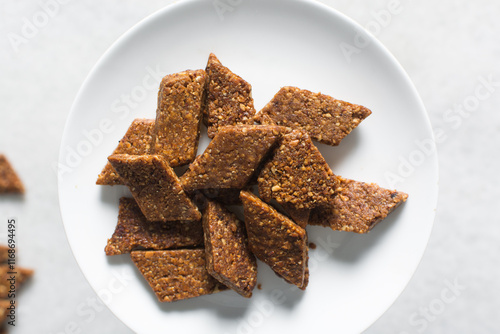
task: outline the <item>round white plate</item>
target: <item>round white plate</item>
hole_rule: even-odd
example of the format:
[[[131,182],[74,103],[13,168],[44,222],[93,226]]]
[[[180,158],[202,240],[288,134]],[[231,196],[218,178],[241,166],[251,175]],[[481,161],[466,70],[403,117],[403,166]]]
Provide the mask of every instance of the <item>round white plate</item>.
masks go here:
[[[395,300],[411,278],[424,252],[432,227],[438,187],[437,157],[431,127],[422,103],[407,75],[389,52],[360,26],[331,8],[312,1],[272,0],[247,1],[233,0],[195,0],[180,2],[165,8],[139,23],[117,41],[100,60],[84,83],[72,108],[63,136],[59,162],[59,188],[61,211],[69,243],[84,274],[101,299],[125,324],[138,333],[248,333],[305,332],[358,333],[370,326]],[[106,258],[104,248],[116,225],[119,197],[129,194],[125,186],[105,187],[95,185],[96,178],[113,150],[134,118],[154,118],[158,85],[162,76],[187,69],[204,68],[210,52],[214,52],[224,64],[252,84],[256,109],[263,107],[282,86],[290,85],[331,95],[337,98],[369,107],[374,112],[337,147],[319,146],[335,174],[407,192],[410,199],[367,235],[356,235],[318,227],[308,227],[309,237],[318,247],[310,250],[310,284],[305,292],[292,287],[276,276],[263,264],[259,262],[259,281],[262,289],[255,289],[252,299],[245,299],[231,291],[169,304],[160,304],[127,255]],[[200,146],[200,153],[207,144],[206,137]]]

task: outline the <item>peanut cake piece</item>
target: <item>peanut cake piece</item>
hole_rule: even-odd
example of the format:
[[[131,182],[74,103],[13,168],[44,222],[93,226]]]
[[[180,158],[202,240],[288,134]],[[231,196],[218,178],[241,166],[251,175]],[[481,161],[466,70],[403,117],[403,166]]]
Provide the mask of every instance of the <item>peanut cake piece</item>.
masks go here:
[[[242,189],[248,182],[261,161],[266,155],[275,145],[280,137],[284,128],[277,126],[268,126],[244,125],[242,126],[228,126],[221,128],[217,134],[202,154],[196,158],[184,175],[180,178],[183,188],[188,192],[192,192],[198,189]]]
[[[0,154],[0,194],[4,194],[8,193],[13,194],[23,194],[25,191],[23,184],[21,180],[7,159],[4,154]]]
[[[291,205],[298,209],[311,209],[320,205],[331,203],[333,199],[336,180],[335,176],[319,151],[305,132],[299,130],[295,130],[283,136],[280,146],[275,149],[271,159],[265,163],[258,177],[259,194],[264,201],[268,202],[274,199],[279,203]]]
[[[319,93],[315,93],[294,87],[282,87],[273,98],[256,116],[256,120],[264,124],[273,124],[285,126],[306,131],[312,139],[330,145],[338,145],[343,138],[347,135],[367,117],[372,113],[368,108],[358,105],[335,99],[330,96]]]
[[[309,273],[307,264],[308,260],[308,251],[306,231],[288,218],[277,211],[269,205],[265,203],[252,193],[245,191],[241,191],[240,196],[243,203],[245,221],[248,237],[249,246],[254,255],[272,268],[275,273],[289,283],[295,285],[304,291],[308,283],[308,279]]]
[[[148,119],[135,119],[128,129],[124,137],[120,140],[118,145],[112,154],[118,154],[141,155],[148,154],[151,149],[152,139],[152,132],[154,125],[154,120]],[[123,182],[109,162],[108,161],[104,168],[98,177],[96,184],[101,185],[122,185]]]
[[[215,293],[227,289],[207,272],[205,260],[205,249],[184,249],[182,250],[140,251],[135,251],[131,252],[131,258],[134,263],[155,293],[160,302],[170,302]]]
[[[113,155],[107,158],[130,190],[146,219],[150,221],[159,221],[200,220],[202,215],[194,204],[188,197],[180,185],[178,177],[170,166],[165,161],[160,155],[143,155],[139,156],[131,155]]]
[[[16,266],[13,271],[10,264],[2,264],[0,267],[0,298],[7,298],[9,294],[11,287],[11,282],[10,280],[14,275],[15,279],[15,284],[16,290],[29,278],[34,274],[34,270]]]
[[[313,209],[310,216],[309,225],[315,225],[328,226],[335,230],[339,230],[360,233],[367,233],[378,223],[402,203],[406,201],[408,195],[402,192],[385,189],[373,183],[366,183],[347,179],[337,176],[339,183],[336,189],[336,196],[332,205]]]
[[[253,100],[251,93],[252,88],[250,84],[221,64],[217,57],[212,52],[209,57],[206,69],[208,76],[207,94],[205,108],[205,113],[207,118],[208,132],[209,138],[213,138],[219,129],[223,126],[231,125],[252,124],[255,112]]]
[[[189,70],[165,76],[162,80],[158,96],[158,104],[155,124],[153,132],[153,154],[161,155],[171,167],[181,166],[192,162],[197,154],[202,116],[202,102],[206,84],[207,76],[204,70]]]
[[[121,197],[119,203],[118,223],[112,236],[108,241],[104,252],[109,256],[129,253],[137,248],[157,250],[162,250],[176,248],[191,247],[203,245],[203,230],[201,221],[181,221],[159,222],[150,222],[145,218],[136,202],[133,198]]]
[[[205,240],[205,247],[208,272],[214,277],[226,286],[237,292],[241,295],[248,298],[252,297],[252,292],[257,282],[257,265],[255,257],[248,248],[246,232],[244,223],[239,220],[236,215],[230,212],[220,204],[214,201],[208,201],[202,218]]]

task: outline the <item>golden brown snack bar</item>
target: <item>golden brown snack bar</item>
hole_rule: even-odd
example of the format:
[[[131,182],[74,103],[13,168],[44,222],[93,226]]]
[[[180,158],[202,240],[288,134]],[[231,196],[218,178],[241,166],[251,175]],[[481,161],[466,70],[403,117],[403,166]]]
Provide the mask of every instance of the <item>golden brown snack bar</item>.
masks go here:
[[[228,126],[221,128],[215,137],[209,144],[204,153],[197,157],[186,172],[180,179],[183,187],[187,192],[192,192],[198,189],[242,189],[248,182],[261,161],[277,142],[284,128],[277,126],[266,126],[245,125],[241,126]]]
[[[276,274],[285,279],[288,283],[293,284],[303,290],[306,288],[308,281],[308,252],[306,231],[302,228],[251,193],[246,191],[241,191],[240,195],[243,203],[245,221],[250,249],[256,257],[271,267]]]
[[[134,263],[155,293],[160,302],[169,302],[196,297],[221,291],[227,289],[207,272],[205,260],[205,249],[185,249],[183,250],[141,251],[135,251],[131,252],[131,258]]]
[[[11,280],[10,280],[14,275],[15,279],[12,282],[15,282],[16,291],[20,285],[24,283],[27,279],[33,275],[34,271],[31,269],[24,268],[16,266],[13,270],[8,264],[4,264],[0,266],[0,298],[7,298],[11,287]]]
[[[148,154],[151,149],[152,139],[152,132],[154,125],[154,120],[148,119],[135,119],[132,123],[114,151],[113,154],[118,154],[141,155]],[[123,183],[119,176],[108,161],[104,168],[98,177],[96,184],[101,185],[118,185]]]
[[[178,177],[170,166],[165,161],[161,156],[155,155],[143,155],[139,156],[131,155],[113,155],[107,158],[130,190],[146,219],[152,221],[201,220],[201,214],[193,203],[187,196],[180,185]]]
[[[21,180],[7,159],[3,154],[0,154],[0,194],[4,194],[8,193],[15,194],[23,194],[25,191],[23,184]]]
[[[391,212],[402,203],[406,201],[408,195],[402,192],[382,188],[376,184],[372,184],[347,179],[337,176],[339,183],[336,189],[336,196],[332,205],[313,209],[310,217],[309,224],[314,225],[328,226],[335,230],[339,230],[360,233],[367,233],[379,222],[385,218]]]
[[[250,251],[248,247],[246,232],[244,223],[237,218],[235,214],[231,213],[220,204],[214,201],[208,201],[202,218],[205,240],[205,247],[208,272],[214,277],[226,286],[232,289],[245,297],[250,298],[253,290],[257,282],[257,265],[255,257]]]
[[[212,52],[209,57],[206,69],[208,76],[208,81],[205,113],[207,118],[209,138],[213,138],[219,129],[224,126],[230,125],[253,124],[255,111],[253,101],[251,94],[251,85],[237,75],[230,71],[227,67],[223,66]]]
[[[288,86],[280,89],[273,98],[256,116],[256,120],[263,124],[273,124],[285,126],[306,131],[312,139],[330,145],[338,145],[343,138],[347,135],[367,117],[372,113],[368,108],[358,105],[335,99],[330,96],[319,93],[314,93],[310,91]]]
[[[268,202],[274,199],[281,204],[285,203],[293,206],[297,209],[309,209],[332,202],[333,198],[336,180],[335,176],[319,151],[307,134],[298,129],[284,135],[280,145],[274,151],[272,156],[264,165],[258,177],[258,183],[259,193],[262,199]]]
[[[116,255],[128,253],[138,248],[157,250],[199,246],[203,245],[203,230],[201,221],[184,221],[152,222],[148,221],[142,213],[135,200],[132,198],[121,197],[119,203],[118,223],[112,236],[108,241],[105,250],[106,255]]]
[[[204,70],[189,70],[165,76],[162,80],[158,96],[158,104],[154,129],[153,134],[153,149],[151,153],[163,156],[167,163],[172,167],[184,165],[193,161],[197,153],[202,117],[202,102],[206,84],[207,76]]]

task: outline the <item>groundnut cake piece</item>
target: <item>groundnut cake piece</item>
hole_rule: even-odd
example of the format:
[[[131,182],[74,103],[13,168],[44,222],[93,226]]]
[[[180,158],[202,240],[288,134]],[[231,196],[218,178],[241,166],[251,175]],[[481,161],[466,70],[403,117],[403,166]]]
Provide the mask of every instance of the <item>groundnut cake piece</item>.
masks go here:
[[[151,153],[163,156],[167,163],[172,167],[188,164],[193,161],[197,153],[202,117],[202,102],[206,84],[207,76],[204,70],[189,70],[165,76],[162,80],[158,96],[158,103],[155,124],[153,132],[153,149]]]
[[[8,193],[13,194],[23,194],[25,191],[23,184],[21,180],[7,159],[3,154],[0,154],[0,194],[4,194]]]
[[[205,104],[205,114],[207,121],[209,138],[213,138],[221,126],[244,124],[253,124],[253,119],[255,112],[253,100],[251,93],[252,88],[250,84],[221,64],[217,57],[212,52],[209,57],[206,69],[208,76],[207,94]]]
[[[387,217],[390,213],[407,199],[408,195],[402,192],[385,189],[373,183],[366,183],[347,179],[337,176],[339,183],[335,190],[336,196],[332,205],[313,209],[310,216],[309,225],[315,225],[328,226],[335,230],[339,230],[360,233],[367,233],[378,223]]]
[[[241,295],[248,298],[252,297],[252,292],[257,282],[257,265],[255,257],[249,250],[245,228],[245,224],[229,211],[220,204],[214,201],[208,201],[202,219],[204,232],[207,267],[208,272],[226,286],[237,292]]]
[[[30,277],[34,274],[34,270],[16,266],[13,271],[9,264],[2,264],[0,267],[0,298],[7,298],[11,287],[11,283],[15,284],[16,290]],[[11,281],[12,277],[16,278]]]
[[[116,255],[128,253],[138,248],[155,250],[161,250],[177,248],[191,247],[203,245],[203,230],[201,221],[184,221],[152,222],[148,221],[142,213],[135,200],[132,198],[121,197],[119,203],[118,223],[112,236],[108,241],[105,250],[106,255]]]
[[[182,250],[135,251],[131,252],[131,259],[153,290],[160,302],[171,302],[200,296],[214,293],[228,289],[210,275],[206,268],[205,249],[184,249]]]
[[[285,279],[288,283],[293,284],[303,290],[307,287],[309,273],[307,265],[308,257],[307,235],[305,230],[267,204],[262,201],[252,193],[245,191],[241,191],[240,196],[243,203],[245,222],[250,250],[259,259],[271,267],[276,274]]]
[[[107,158],[111,164],[123,180],[125,184],[130,190],[133,196],[147,220],[152,221],[200,220],[202,215],[194,204],[188,197],[180,185],[178,177],[170,166],[165,161],[160,155],[143,155],[139,156],[127,155],[113,155]]]
[[[266,155],[275,145],[280,137],[284,128],[277,126],[268,126],[244,125],[242,126],[229,126],[223,127],[209,144],[205,151],[200,156],[199,155],[180,179],[183,187],[187,192],[192,192],[198,189],[242,189],[248,182],[261,161]]]
[[[152,139],[152,132],[154,125],[154,120],[150,119],[135,119],[132,123],[114,151],[113,154],[143,155],[148,153],[151,149]],[[96,184],[101,185],[120,185],[124,183],[109,162],[107,162],[101,173],[99,175]]]
[[[305,132],[299,130],[295,130],[284,135],[280,145],[274,151],[272,156],[264,165],[258,177],[258,187],[261,198],[267,202],[274,198],[278,203],[290,205],[298,209],[309,209],[332,202],[333,198],[336,180],[335,176],[319,151]]]
[[[273,98],[256,116],[256,120],[264,124],[273,124],[285,126],[306,131],[312,139],[330,145],[338,145],[344,137],[360,124],[363,120],[371,114],[371,111],[366,107],[335,99],[330,96],[319,93],[314,93],[310,91],[288,86],[281,88]]]

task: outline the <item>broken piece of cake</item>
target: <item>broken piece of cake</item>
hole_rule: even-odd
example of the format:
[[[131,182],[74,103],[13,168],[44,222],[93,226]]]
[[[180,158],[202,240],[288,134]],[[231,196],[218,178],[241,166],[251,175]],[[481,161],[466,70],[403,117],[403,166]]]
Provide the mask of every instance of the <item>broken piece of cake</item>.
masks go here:
[[[214,293],[228,289],[210,275],[206,268],[205,249],[184,249],[182,250],[135,251],[131,252],[131,258],[133,262],[139,270],[155,293],[160,302],[171,302]]]
[[[0,154],[0,194],[23,194],[25,191],[24,186],[21,180],[7,159],[4,154]]]
[[[297,209],[310,209],[333,202],[336,180],[335,176],[319,151],[305,132],[299,130],[295,130],[284,135],[279,146],[274,151],[271,158],[265,163],[258,177],[259,194],[264,201],[269,202],[274,199],[281,204],[293,205]]]
[[[367,233],[378,223],[384,219],[395,209],[407,199],[408,195],[402,192],[385,189],[373,183],[365,183],[344,178],[337,176],[339,182],[336,188],[336,195],[333,204],[330,206],[319,207],[312,210],[310,217],[309,224],[330,227],[334,230],[339,230],[360,233]]]
[[[14,282],[16,290],[29,278],[35,273],[32,269],[24,268],[16,266],[15,273],[12,273],[12,268],[10,264],[2,264],[0,267],[0,298],[7,298],[9,294],[9,290],[11,289],[11,280],[10,280],[13,276],[15,277]]]
[[[273,124],[285,126],[306,131],[312,139],[330,145],[336,145],[366,118],[372,113],[368,108],[358,105],[335,99],[330,96],[301,89],[294,87],[287,86],[280,89],[273,98],[256,116],[256,120],[262,124]]]
[[[308,256],[307,235],[305,230],[267,204],[262,201],[254,194],[246,191],[241,191],[240,196],[243,203],[245,222],[248,238],[249,247],[256,257],[271,267],[275,273],[289,283],[295,285],[304,291],[308,283]]]
[[[253,124],[253,120],[255,112],[253,100],[251,93],[251,85],[240,77],[229,70],[227,67],[223,66],[215,55],[212,52],[209,57],[206,69],[208,77],[207,93],[205,107],[205,112],[207,120],[209,138],[213,138],[221,127],[229,125],[234,125]]]
[[[201,220],[201,214],[195,205],[188,197],[180,185],[178,177],[170,166],[165,161],[160,155],[111,155],[108,160],[129,189],[147,220],[152,221],[160,221]]]
[[[201,221],[180,221],[158,222],[151,222],[146,219],[136,202],[133,198],[122,197],[119,201],[118,223],[112,236],[108,241],[105,250],[106,255],[110,256],[128,253],[138,248],[152,250],[163,250],[177,248],[194,247],[203,245],[203,230]]]
[[[182,186],[185,190],[190,193],[198,189],[241,189],[247,184],[262,160],[278,141],[285,128],[276,126],[242,125],[244,126],[228,126],[221,128],[217,134],[202,154],[196,158],[184,175],[180,178]]]
[[[205,246],[208,272],[214,277],[226,286],[232,289],[241,295],[248,298],[252,297],[252,292],[257,282],[257,265],[255,257],[249,250],[245,228],[245,224],[237,218],[235,214],[230,212],[220,204],[214,201],[208,201],[202,218],[205,240]]]
[[[129,127],[124,137],[120,140],[118,145],[112,154],[118,154],[141,155],[148,154],[151,149],[152,139],[152,132],[154,125],[154,120],[148,119],[135,119]],[[99,176],[95,184],[102,185],[118,185],[123,183],[119,176],[108,161]]]
[[[151,153],[163,156],[163,157],[171,167],[181,166],[189,163],[193,161],[197,153],[202,117],[202,102],[206,84],[207,76],[204,70],[188,70],[186,71],[165,76],[162,80],[158,96],[158,104],[155,123],[153,133],[153,149]]]

